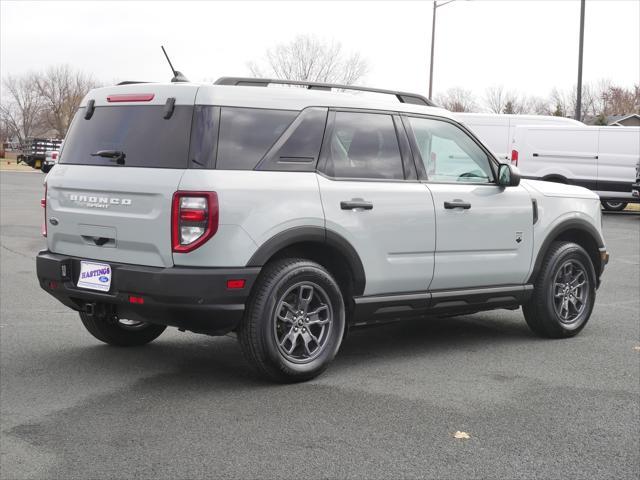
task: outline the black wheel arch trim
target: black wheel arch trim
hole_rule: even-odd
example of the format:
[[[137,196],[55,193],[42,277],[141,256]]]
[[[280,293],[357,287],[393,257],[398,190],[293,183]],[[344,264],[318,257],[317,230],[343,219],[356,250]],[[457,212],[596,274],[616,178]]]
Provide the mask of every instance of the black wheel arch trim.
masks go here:
[[[262,244],[249,260],[246,267],[258,267],[263,266],[276,254],[283,249],[298,243],[309,242],[322,243],[339,251],[346,259],[350,268],[353,278],[354,295],[362,295],[364,291],[366,283],[366,278],[363,264],[357,252],[350,242],[338,233],[321,227],[310,226],[294,227],[283,231],[277,234]]]
[[[527,281],[529,283],[533,283],[539,272],[543,261],[551,245],[555,239],[563,233],[572,230],[579,230],[588,234],[595,242],[599,250],[605,247],[604,241],[601,235],[595,227],[584,219],[570,219],[564,221],[557,225],[548,233],[539,250],[535,262],[534,267]],[[602,268],[597,268],[597,265],[594,265],[597,280],[599,284],[599,278],[602,272]]]

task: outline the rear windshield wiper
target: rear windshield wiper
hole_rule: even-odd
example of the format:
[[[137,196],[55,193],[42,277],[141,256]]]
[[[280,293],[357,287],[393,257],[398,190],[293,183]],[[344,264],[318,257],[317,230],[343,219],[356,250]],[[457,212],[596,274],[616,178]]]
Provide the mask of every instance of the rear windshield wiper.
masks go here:
[[[101,150],[91,154],[91,156],[97,156],[114,160],[118,165],[124,165],[125,161],[125,153],[121,151],[113,150]]]

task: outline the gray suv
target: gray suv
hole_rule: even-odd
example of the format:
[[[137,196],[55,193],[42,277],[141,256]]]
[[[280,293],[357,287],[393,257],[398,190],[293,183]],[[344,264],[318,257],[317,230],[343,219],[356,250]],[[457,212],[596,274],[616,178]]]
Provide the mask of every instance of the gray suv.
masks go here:
[[[157,338],[168,326],[214,336],[236,331],[245,357],[259,372],[278,381],[302,381],[320,374],[334,358],[349,327],[406,318],[474,313],[482,310],[523,307],[525,319],[533,331],[545,337],[570,337],[586,326],[608,256],[602,235],[599,198],[585,188],[537,181],[521,181],[516,167],[499,163],[482,143],[450,114],[417,94],[373,89],[359,96],[347,93],[344,86],[256,79],[224,78],[212,85],[183,82],[164,84],[130,82],[91,91],[83,101],[68,134],[58,163],[46,177],[43,203],[47,249],[37,255],[37,272],[41,288],[78,313],[86,329],[98,340],[117,346],[140,346]],[[275,83],[294,84],[280,89]]]

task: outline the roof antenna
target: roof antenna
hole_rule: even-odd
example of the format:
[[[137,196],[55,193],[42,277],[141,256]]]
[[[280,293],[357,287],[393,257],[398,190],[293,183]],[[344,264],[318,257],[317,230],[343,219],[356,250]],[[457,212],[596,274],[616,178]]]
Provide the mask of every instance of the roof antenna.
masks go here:
[[[164,47],[165,46],[161,46],[161,48],[167,60],[172,71],[174,76],[171,80],[171,82],[189,82],[189,80],[180,72],[174,69],[173,65],[172,64]]]

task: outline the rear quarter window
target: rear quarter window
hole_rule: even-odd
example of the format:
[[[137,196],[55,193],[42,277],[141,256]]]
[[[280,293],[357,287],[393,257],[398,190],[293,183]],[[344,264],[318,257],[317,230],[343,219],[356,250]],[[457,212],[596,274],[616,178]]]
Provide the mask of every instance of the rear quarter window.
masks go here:
[[[113,150],[125,152],[125,167],[176,168],[186,168],[193,110],[193,106],[176,106],[170,119],[164,119],[164,106],[159,105],[134,106],[133,105],[96,107],[90,119],[84,119],[85,108],[80,108],[67,135],[60,163],[68,164],[117,166],[113,160],[91,155],[101,150]]]
[[[274,143],[282,134],[296,117],[299,112],[287,110],[259,109],[235,107],[221,107],[219,134],[217,153],[216,169],[248,170],[254,168]]]

